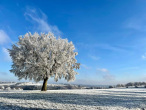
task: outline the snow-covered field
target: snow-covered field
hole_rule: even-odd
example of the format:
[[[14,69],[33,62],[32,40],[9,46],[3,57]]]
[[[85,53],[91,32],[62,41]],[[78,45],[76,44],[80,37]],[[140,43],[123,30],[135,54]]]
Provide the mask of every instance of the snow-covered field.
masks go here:
[[[46,92],[36,91],[10,91],[8,92],[0,91],[0,110],[21,110],[25,109],[37,110],[41,109],[54,110],[58,109],[63,110],[82,110],[80,109],[87,110],[136,110],[146,110],[146,89],[142,88],[144,89],[93,89],[71,90],[50,90]]]

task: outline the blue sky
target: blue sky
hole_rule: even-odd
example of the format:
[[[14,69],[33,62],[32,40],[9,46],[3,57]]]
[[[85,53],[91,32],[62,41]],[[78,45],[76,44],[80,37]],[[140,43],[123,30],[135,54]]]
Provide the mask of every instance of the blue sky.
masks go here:
[[[76,80],[71,83],[82,84],[110,84],[125,83],[133,81],[146,81],[146,6],[146,0],[80,0],[26,0],[0,0],[0,81],[18,81],[16,76],[9,72],[12,62],[6,49],[11,47],[12,44],[18,42],[18,36],[23,35],[28,32],[41,32],[48,33],[49,31],[53,32],[56,36],[60,36],[63,38],[68,38],[69,41],[73,41],[74,44],[78,53],[77,60],[81,63],[81,67],[78,71],[79,75],[76,76]],[[49,79],[49,83],[54,83],[53,79]],[[58,83],[66,83],[66,81],[62,80]]]

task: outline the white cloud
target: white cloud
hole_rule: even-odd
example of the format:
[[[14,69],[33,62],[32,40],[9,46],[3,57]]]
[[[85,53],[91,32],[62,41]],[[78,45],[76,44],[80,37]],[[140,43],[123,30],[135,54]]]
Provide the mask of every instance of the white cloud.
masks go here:
[[[27,20],[33,23],[34,25],[34,29],[35,31],[39,31],[45,33],[51,32],[55,34],[56,36],[60,36],[61,32],[58,28],[58,27],[54,25],[49,25],[51,24],[47,23],[47,16],[44,14],[46,13],[44,13],[40,10],[35,9],[31,8],[27,8],[25,14],[24,14]]]
[[[95,85],[93,86],[98,85],[96,86],[101,85],[115,85],[119,83],[119,81],[113,80],[108,80],[110,79],[104,80],[99,80],[97,76],[97,79],[92,79],[88,78],[84,79],[77,79],[73,82],[68,82],[71,84],[78,84],[91,85]],[[123,83],[122,81],[121,83]]]
[[[102,72],[110,72],[105,68],[97,68],[97,71]]]
[[[96,44],[96,47],[102,48],[102,49],[114,51],[123,52],[126,50],[121,47],[117,46],[113,46],[109,44],[104,43],[102,44]]]
[[[136,70],[141,68],[137,66],[135,66],[131,67],[133,66],[129,67],[122,68],[119,70],[127,70],[125,71],[130,70]]]
[[[80,49],[80,47],[88,49],[90,48],[91,49],[96,49],[94,48],[99,49],[100,49],[112,51],[121,52],[126,52],[126,51],[123,47],[115,45],[107,44],[108,43],[103,43],[89,44],[79,43],[77,44]]]
[[[9,37],[5,31],[4,30],[0,30],[0,44],[5,44],[10,42],[11,41]],[[9,61],[11,61],[11,59],[8,52],[6,48],[3,47],[2,50],[4,58],[4,60]]]
[[[142,59],[146,60],[146,52],[143,56],[142,54]]]
[[[4,60],[9,61],[11,61],[11,58],[7,49],[3,47],[2,50],[5,56],[4,55]]]
[[[128,19],[125,23],[125,27],[127,28],[136,30],[141,31],[146,31],[146,16],[144,15],[143,15],[139,17],[132,17]]]
[[[9,36],[6,34],[4,30],[0,30],[0,44],[8,43],[10,40]]]
[[[82,67],[86,69],[89,69],[92,68],[84,64],[81,64]]]
[[[101,58],[96,56],[90,55],[89,55],[90,58],[94,60],[99,60]]]
[[[109,81],[114,81],[115,79],[114,75],[111,74],[108,69],[104,68],[97,68],[97,75],[101,76],[103,80],[108,82]]]
[[[102,85],[106,84],[97,80],[85,79],[77,79],[73,82],[69,82],[72,84],[77,84],[90,85],[101,85],[102,83]]]
[[[107,73],[103,75],[103,79],[107,81],[109,81],[114,80],[114,76],[112,74],[108,73]]]

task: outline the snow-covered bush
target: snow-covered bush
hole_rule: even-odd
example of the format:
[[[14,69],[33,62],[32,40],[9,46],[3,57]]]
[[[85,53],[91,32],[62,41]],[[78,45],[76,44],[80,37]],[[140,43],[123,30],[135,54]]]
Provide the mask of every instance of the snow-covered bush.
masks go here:
[[[6,88],[4,86],[0,86],[0,89],[3,90]]]
[[[15,91],[16,89],[15,88],[11,89]]]
[[[16,90],[22,91],[24,89],[19,88]]]
[[[31,33],[28,33],[23,36],[20,36],[17,44],[13,44],[12,49],[8,49],[11,57],[13,61],[12,69],[9,71],[12,72],[20,79],[24,78],[27,79],[33,80],[37,82],[43,80],[44,80],[43,86],[42,87],[42,91],[46,91],[47,89],[47,80],[52,77],[54,77],[54,80],[57,81],[63,77],[64,78],[68,81],[75,80],[75,75],[78,73],[73,70],[75,69],[79,69],[80,64],[79,64],[75,58],[75,57],[77,54],[77,52],[74,52],[75,48],[72,42],[68,42],[68,40],[66,39],[59,38],[57,39],[52,33],[44,34],[40,34],[36,33],[32,35]]]
[[[5,90],[10,91],[11,89],[12,88],[9,87],[5,88]]]

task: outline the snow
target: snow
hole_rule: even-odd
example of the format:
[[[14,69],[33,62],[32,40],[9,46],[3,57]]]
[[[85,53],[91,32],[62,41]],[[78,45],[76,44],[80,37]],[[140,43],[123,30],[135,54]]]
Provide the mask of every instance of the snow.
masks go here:
[[[6,86],[15,85],[17,83],[0,83],[0,86]]]
[[[25,82],[21,83],[16,83],[17,86],[26,86],[27,85],[28,86],[33,85],[38,86],[43,85],[41,83],[37,83],[29,82]]]
[[[47,92],[35,91],[10,91],[8,92],[0,91],[0,110],[4,110],[15,109],[19,110],[19,109],[23,110],[24,109],[35,109],[33,110],[40,109],[54,109],[73,110],[122,110],[145,110],[146,108],[146,89],[144,88],[138,88],[132,89],[91,89],[71,90],[48,90]]]

